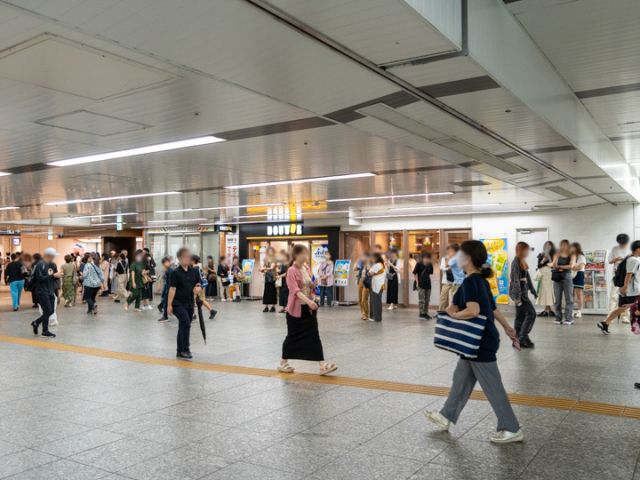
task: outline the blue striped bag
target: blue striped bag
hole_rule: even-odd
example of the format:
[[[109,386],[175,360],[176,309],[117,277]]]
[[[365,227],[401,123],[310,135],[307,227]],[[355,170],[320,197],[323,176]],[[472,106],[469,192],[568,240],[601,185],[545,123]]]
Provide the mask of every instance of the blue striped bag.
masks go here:
[[[473,319],[461,320],[455,319],[444,312],[438,312],[435,334],[434,344],[438,348],[451,351],[470,359],[477,358],[481,338],[487,321],[485,316],[479,315]]]

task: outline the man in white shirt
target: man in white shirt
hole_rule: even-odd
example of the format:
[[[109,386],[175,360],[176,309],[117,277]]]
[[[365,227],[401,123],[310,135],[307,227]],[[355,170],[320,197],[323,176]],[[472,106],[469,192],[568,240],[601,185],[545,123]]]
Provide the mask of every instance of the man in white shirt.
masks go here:
[[[626,234],[619,234],[616,238],[617,245],[612,248],[609,254],[609,264],[613,266],[612,279],[617,268],[625,257],[629,254],[628,249],[630,237]],[[618,308],[619,287],[614,286],[613,281],[611,283],[609,301],[609,313]],[[625,311],[621,315],[622,322],[627,324],[630,322],[629,317],[629,311]]]
[[[634,304],[640,294],[640,240],[636,240],[631,245],[631,255],[625,260],[626,272],[624,284],[619,290],[619,295],[617,303],[618,307],[610,313],[604,321],[597,324],[603,334],[609,335],[608,327],[618,315],[623,314],[625,310],[629,315],[629,310]]]
[[[441,259],[440,263],[441,281],[440,290],[439,311],[444,311],[449,305],[449,295],[452,287],[453,281],[450,281],[447,277],[450,270],[448,266],[448,257],[444,255]]]

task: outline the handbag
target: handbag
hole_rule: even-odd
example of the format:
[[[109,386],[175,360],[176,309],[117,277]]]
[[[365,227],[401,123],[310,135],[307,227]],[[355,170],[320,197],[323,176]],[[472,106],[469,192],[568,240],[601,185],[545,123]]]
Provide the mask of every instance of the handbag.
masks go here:
[[[451,270],[452,269],[447,269],[445,273],[446,274],[446,278],[448,282],[453,283],[454,281],[454,276]]]
[[[282,287],[282,279],[280,276],[279,278],[275,280],[275,286],[278,287]]]
[[[270,270],[265,273],[265,282],[268,283],[273,283],[275,282],[274,275],[273,271]]]
[[[481,339],[486,325],[486,317],[481,315],[471,319],[461,320],[454,319],[445,312],[438,312],[434,338],[434,345],[438,348],[450,351],[471,359],[477,358]]]
[[[562,282],[565,280],[566,276],[566,271],[563,269],[557,268],[552,270],[552,275],[551,277],[553,282]]]

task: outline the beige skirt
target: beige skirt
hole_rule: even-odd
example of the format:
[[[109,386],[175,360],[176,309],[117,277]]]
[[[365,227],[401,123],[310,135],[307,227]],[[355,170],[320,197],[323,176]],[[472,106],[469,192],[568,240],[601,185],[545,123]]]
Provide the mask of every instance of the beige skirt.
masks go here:
[[[536,303],[539,305],[548,306],[554,306],[555,300],[553,289],[553,282],[551,278],[552,274],[552,269],[546,266],[539,269],[538,271],[540,274],[540,279],[538,285],[538,298]]]

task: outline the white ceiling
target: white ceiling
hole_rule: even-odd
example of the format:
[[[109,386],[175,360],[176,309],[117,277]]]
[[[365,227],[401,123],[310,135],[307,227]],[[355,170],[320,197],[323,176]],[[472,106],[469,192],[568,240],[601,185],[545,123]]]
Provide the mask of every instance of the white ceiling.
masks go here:
[[[19,210],[0,211],[2,221],[137,211],[136,224],[167,218],[207,218],[212,221],[232,219],[234,215],[265,212],[265,208],[168,214],[153,212],[160,210],[283,202],[318,211],[352,209],[372,215],[397,206],[425,204],[425,198],[323,204],[325,199],[454,191],[456,195],[427,198],[427,205],[499,203],[492,211],[533,206],[572,207],[634,200],[600,169],[509,92],[498,85],[476,90],[468,85],[493,82],[480,67],[464,56],[417,66],[393,68],[388,71],[415,87],[446,85],[438,100],[525,150],[557,170],[552,170],[514,153],[511,148],[402,89],[391,80],[242,0],[184,0],[176,3],[159,0],[0,0],[0,171],[14,171],[12,176],[0,177],[0,206],[19,205]],[[627,23],[619,28],[606,21],[594,35],[601,39],[615,29],[617,41],[581,42],[566,31],[592,21],[588,12],[606,15],[605,1],[580,0],[575,2],[522,0],[508,5],[574,90],[599,88],[636,81],[638,49],[617,48],[621,43],[638,45],[638,32],[628,28],[630,14],[637,13],[638,1],[623,1],[615,14]],[[269,4],[374,65],[452,51],[455,46],[401,0],[272,0]],[[4,67],[2,61],[15,46],[47,34],[49,41],[100,52],[114,60],[113,78],[103,74],[105,86],[124,84],[127,92],[99,100],[88,99],[86,82],[96,82],[91,69],[85,72],[69,57],[68,79],[64,68],[54,65],[66,91],[19,76],[29,61]],[[512,176],[485,165],[469,165],[472,159],[373,118],[352,114],[359,105],[384,101],[418,121],[528,170]],[[213,134],[229,134],[228,142],[71,167],[42,169],[47,162]],[[608,136],[616,136],[617,124],[633,121],[638,93],[584,99],[585,103]],[[229,191],[222,187],[239,184],[326,176],[376,171],[377,177]],[[185,192],[176,196],[50,206],[44,202],[169,191]],[[168,82],[129,83],[127,69],[154,71]],[[614,141],[624,154],[640,159],[640,139]],[[451,182],[483,180],[490,184],[482,187],[456,187]],[[559,186],[578,196],[569,199],[547,190],[551,186]],[[604,59],[590,72],[584,68],[589,59]],[[613,53],[626,57],[622,60],[612,61]],[[76,120],[68,114],[84,111]],[[347,215],[336,214],[336,224]],[[611,67],[613,79],[605,74]]]

